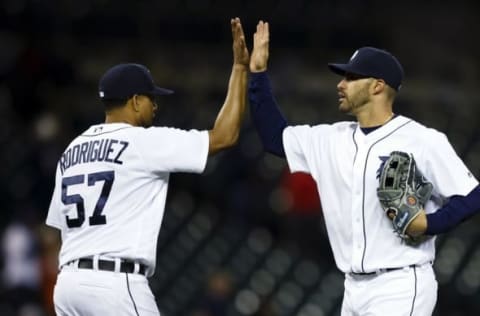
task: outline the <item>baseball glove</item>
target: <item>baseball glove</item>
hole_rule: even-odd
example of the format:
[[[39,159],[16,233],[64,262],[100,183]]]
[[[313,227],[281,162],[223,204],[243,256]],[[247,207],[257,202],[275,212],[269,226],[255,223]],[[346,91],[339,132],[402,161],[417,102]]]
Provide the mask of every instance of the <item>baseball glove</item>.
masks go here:
[[[413,155],[398,151],[393,151],[380,169],[379,186],[377,189],[377,195],[385,212],[392,220],[394,231],[404,240],[411,241],[415,239],[406,234],[406,231],[411,222],[419,215],[425,204],[429,199],[432,193],[433,185],[425,179],[420,171],[416,167]]]

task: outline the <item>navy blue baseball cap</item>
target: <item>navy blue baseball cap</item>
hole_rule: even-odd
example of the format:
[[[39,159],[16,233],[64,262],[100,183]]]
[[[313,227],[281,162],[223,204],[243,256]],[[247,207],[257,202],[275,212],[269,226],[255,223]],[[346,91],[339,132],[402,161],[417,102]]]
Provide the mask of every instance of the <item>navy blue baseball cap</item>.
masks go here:
[[[148,68],[140,64],[132,63],[126,63],[124,64],[119,64],[107,70],[101,78],[99,82],[99,95],[101,99],[112,100],[121,100],[129,98],[136,94],[142,94],[155,96],[172,94],[174,91],[156,86]]]
[[[362,76],[383,79],[389,86],[398,91],[400,89],[404,74],[403,68],[398,60],[390,53],[384,50],[372,47],[362,47],[353,54],[348,63],[344,64],[334,63],[329,63],[328,66],[334,73],[344,76],[346,72]]]

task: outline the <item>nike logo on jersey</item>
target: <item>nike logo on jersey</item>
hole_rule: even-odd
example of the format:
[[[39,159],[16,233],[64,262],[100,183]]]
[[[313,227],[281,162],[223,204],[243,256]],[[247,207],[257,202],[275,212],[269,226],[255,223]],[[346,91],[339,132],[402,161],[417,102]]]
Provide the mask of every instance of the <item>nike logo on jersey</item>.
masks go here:
[[[381,170],[382,170],[384,166],[386,161],[388,160],[389,156],[379,156],[379,158],[381,161],[380,167],[378,169],[376,173],[376,178],[378,179],[380,178]]]
[[[129,143],[125,141],[121,141],[114,139],[100,139],[85,142],[76,145],[69,148],[64,152],[59,161],[61,172],[63,174],[65,170],[75,165],[84,163],[99,162],[103,161],[118,164],[123,164],[121,157],[126,148],[128,147]]]

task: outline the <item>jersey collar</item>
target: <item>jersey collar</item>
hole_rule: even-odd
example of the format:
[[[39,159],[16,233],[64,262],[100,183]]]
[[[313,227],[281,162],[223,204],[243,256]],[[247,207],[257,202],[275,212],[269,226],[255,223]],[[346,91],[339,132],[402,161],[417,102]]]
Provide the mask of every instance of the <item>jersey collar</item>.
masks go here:
[[[385,124],[372,131],[366,135],[362,131],[359,124],[357,123],[355,135],[357,139],[369,142],[374,142],[386,136],[411,121],[412,120],[401,115],[397,115]]]
[[[133,126],[127,123],[119,122],[117,123],[103,123],[90,126],[83,134],[82,132],[82,136],[89,136],[101,134],[110,132],[130,127],[134,127]]]

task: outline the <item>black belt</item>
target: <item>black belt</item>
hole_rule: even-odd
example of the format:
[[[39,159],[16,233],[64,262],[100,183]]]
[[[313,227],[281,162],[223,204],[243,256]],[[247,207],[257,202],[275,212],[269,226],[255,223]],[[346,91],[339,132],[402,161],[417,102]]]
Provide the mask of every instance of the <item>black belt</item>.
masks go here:
[[[115,271],[115,261],[104,260],[98,259],[98,270],[111,271]],[[120,265],[120,272],[127,273],[134,273],[135,269],[135,262],[131,261],[121,260]],[[82,258],[78,260],[78,268],[85,269],[94,269],[93,265],[94,261],[90,258]],[[145,275],[146,269],[145,265],[139,263],[139,268],[138,273]],[[72,261],[66,264],[71,264],[76,261]]]
[[[350,275],[359,276],[365,276],[378,274],[388,272],[399,270],[406,268],[410,268],[417,267],[419,266],[415,264],[412,265],[407,266],[403,267],[391,268],[386,268],[380,269],[376,271],[372,272],[365,272],[361,273],[353,272],[349,272]]]

